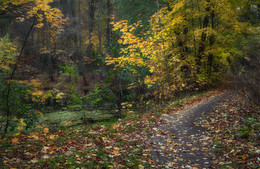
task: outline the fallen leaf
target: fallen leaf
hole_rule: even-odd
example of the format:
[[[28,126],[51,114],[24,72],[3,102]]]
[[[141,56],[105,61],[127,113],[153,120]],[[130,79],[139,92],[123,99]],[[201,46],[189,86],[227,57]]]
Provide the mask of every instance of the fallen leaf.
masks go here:
[[[117,151],[115,150],[111,152],[112,155],[116,155],[117,156],[122,155]]]
[[[17,139],[16,137],[12,139],[11,142],[14,144],[18,143],[18,137]]]
[[[245,161],[247,159],[248,155],[249,154],[245,154],[240,157]]]
[[[54,139],[55,137],[55,135],[50,135],[49,137],[50,139]]]
[[[48,128],[44,128],[43,132],[46,134],[49,133],[49,129]]]
[[[225,163],[223,162],[218,163],[221,165],[225,165]]]
[[[227,140],[224,142],[229,143],[230,143],[234,140]]]
[[[45,139],[42,137],[41,137],[37,140],[44,142],[45,142]]]
[[[45,147],[47,146],[43,147],[42,151],[43,153],[47,153],[49,148],[50,147]]]

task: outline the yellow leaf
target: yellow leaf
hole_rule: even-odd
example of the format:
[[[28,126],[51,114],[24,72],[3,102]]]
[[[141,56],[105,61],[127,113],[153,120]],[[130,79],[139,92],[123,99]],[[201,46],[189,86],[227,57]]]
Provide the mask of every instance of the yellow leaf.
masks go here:
[[[138,168],[143,168],[143,166],[144,165],[140,164],[139,163]]]
[[[226,140],[227,143],[230,143],[234,140]]]
[[[43,132],[46,134],[49,133],[49,129],[48,128],[44,128]]]
[[[18,126],[17,128],[18,130],[22,130],[24,128],[22,126]]]
[[[42,23],[37,24],[35,27],[40,28],[41,28],[45,25]]]
[[[23,121],[25,120],[21,118],[20,120],[20,124],[23,126],[27,126],[27,124]]]
[[[15,133],[14,136],[19,136],[20,135],[19,131],[18,133]]]
[[[241,158],[245,161],[247,159],[248,155],[246,154],[242,155]]]
[[[54,135],[50,135],[49,137],[50,139],[54,139],[56,137]]]
[[[225,165],[225,163],[223,162],[218,163],[221,165]]]

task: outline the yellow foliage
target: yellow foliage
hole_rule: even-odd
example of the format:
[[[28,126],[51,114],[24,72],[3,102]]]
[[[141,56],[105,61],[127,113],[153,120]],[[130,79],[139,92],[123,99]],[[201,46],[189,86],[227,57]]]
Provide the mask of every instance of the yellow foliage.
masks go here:
[[[18,126],[17,128],[18,130],[22,130],[23,128],[23,126]]]
[[[20,120],[20,124],[23,126],[27,126],[27,124],[23,121],[25,120],[21,118]]]
[[[22,22],[26,19],[33,18],[31,17],[36,17],[39,23],[34,27],[38,28],[42,28],[44,24],[43,23],[44,19],[51,24],[51,28],[54,30],[51,32],[56,32],[59,27],[65,23],[65,21],[63,18],[64,15],[62,13],[58,8],[53,8],[49,5],[54,1],[52,0],[0,0],[1,6],[1,10],[5,10],[9,8],[9,7],[13,5],[16,6],[21,6],[21,9],[24,5],[25,6],[27,7],[20,10],[25,10],[26,13],[21,16],[17,17],[17,21]]]
[[[239,33],[242,27],[236,19],[236,12],[232,8],[227,0],[210,0],[212,1],[201,0],[197,1],[196,5],[189,3],[185,0],[169,1],[170,6],[159,10],[151,17],[150,28],[147,32],[143,33],[142,37],[138,37],[135,33],[136,28],[141,26],[141,22],[131,25],[129,25],[127,20],[122,20],[118,22],[112,22],[114,31],[119,31],[121,35],[118,43],[123,45],[120,52],[121,56],[117,58],[107,57],[106,59],[107,65],[115,64],[115,69],[119,68],[123,69],[130,66],[145,67],[149,68],[150,74],[145,79],[145,83],[149,87],[157,87],[158,93],[169,92],[173,92],[176,90],[180,90],[194,88],[196,83],[202,85],[209,84],[213,78],[218,79],[228,66],[227,60],[232,57],[228,49],[228,45],[224,45],[228,41],[233,42],[229,37],[224,37],[227,32],[231,35]],[[204,26],[199,23],[211,15],[212,10],[220,23],[213,26],[210,20],[208,25]],[[209,62],[209,56],[214,56],[213,63],[221,68],[219,73],[211,74],[213,77],[209,78],[212,67]],[[210,42],[210,37],[213,37],[214,43]],[[136,71],[130,68],[134,74]],[[205,49],[201,47],[205,44]],[[205,40],[201,37],[206,36]]]
[[[31,79],[30,85],[35,87],[39,87],[43,84],[41,82],[35,79],[33,79],[32,81]]]
[[[42,96],[43,95],[43,91],[37,91],[30,93],[34,96]]]

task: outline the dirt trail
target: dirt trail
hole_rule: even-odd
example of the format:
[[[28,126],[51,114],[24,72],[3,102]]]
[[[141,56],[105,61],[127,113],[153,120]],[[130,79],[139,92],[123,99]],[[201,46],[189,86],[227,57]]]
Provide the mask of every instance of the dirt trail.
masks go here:
[[[199,168],[199,169],[206,168],[214,168],[212,157],[212,138],[207,137],[207,128],[200,124],[200,119],[204,118],[205,119],[208,113],[210,113],[213,108],[224,100],[228,96],[232,93],[227,91],[226,93],[222,94],[200,104],[175,114],[166,114],[161,117],[165,123],[157,127],[153,128],[153,133],[150,137],[150,142],[153,148],[151,150],[151,156],[154,161],[158,164],[155,168]]]

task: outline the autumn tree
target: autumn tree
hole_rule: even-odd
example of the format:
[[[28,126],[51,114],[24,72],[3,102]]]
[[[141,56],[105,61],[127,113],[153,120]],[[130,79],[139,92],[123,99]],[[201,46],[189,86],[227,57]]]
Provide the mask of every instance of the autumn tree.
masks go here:
[[[4,89],[1,102],[1,107],[4,113],[2,117],[5,121],[4,130],[4,134],[6,134],[11,122],[23,117],[27,117],[31,113],[30,110],[25,110],[25,114],[21,114],[23,108],[27,109],[29,107],[24,107],[21,99],[25,99],[27,89],[19,86],[26,84],[25,86],[28,86],[28,83],[20,82],[15,79],[15,73],[17,72],[18,68],[22,66],[23,60],[23,56],[24,50],[28,40],[29,36],[34,28],[42,28],[46,24],[50,24],[50,32],[54,35],[57,33],[64,21],[63,16],[60,10],[56,8],[51,8],[50,4],[52,0],[41,1],[35,0],[31,1],[27,0],[0,0],[0,16],[1,18],[7,15],[11,15],[13,19],[19,22],[23,22],[25,20],[31,20],[32,22],[26,34],[26,36],[21,46],[21,49],[19,50],[13,47],[10,47],[10,50],[8,46],[13,45],[9,40],[5,38],[1,39],[1,47],[5,49],[2,53],[1,51],[1,65],[6,65],[3,67],[7,70],[3,80],[2,89]],[[20,107],[19,111],[15,110]]]
[[[168,1],[168,6],[161,9],[152,16],[150,22],[150,28],[147,32],[138,35],[134,32],[141,22],[131,25],[125,19],[114,24],[114,30],[122,32],[118,43],[122,44],[121,56],[117,58],[107,57],[108,64],[114,64],[118,67],[123,68],[131,67],[133,72],[137,71],[134,67],[147,67],[151,73],[146,75],[144,80],[147,85],[155,90],[155,94],[159,99],[165,99],[177,92],[184,90],[188,91],[201,89],[212,85],[225,78],[229,69],[229,62],[240,52],[233,45],[239,35],[243,29],[243,25],[237,21],[237,12],[227,0],[201,0],[197,1],[189,0]]]

